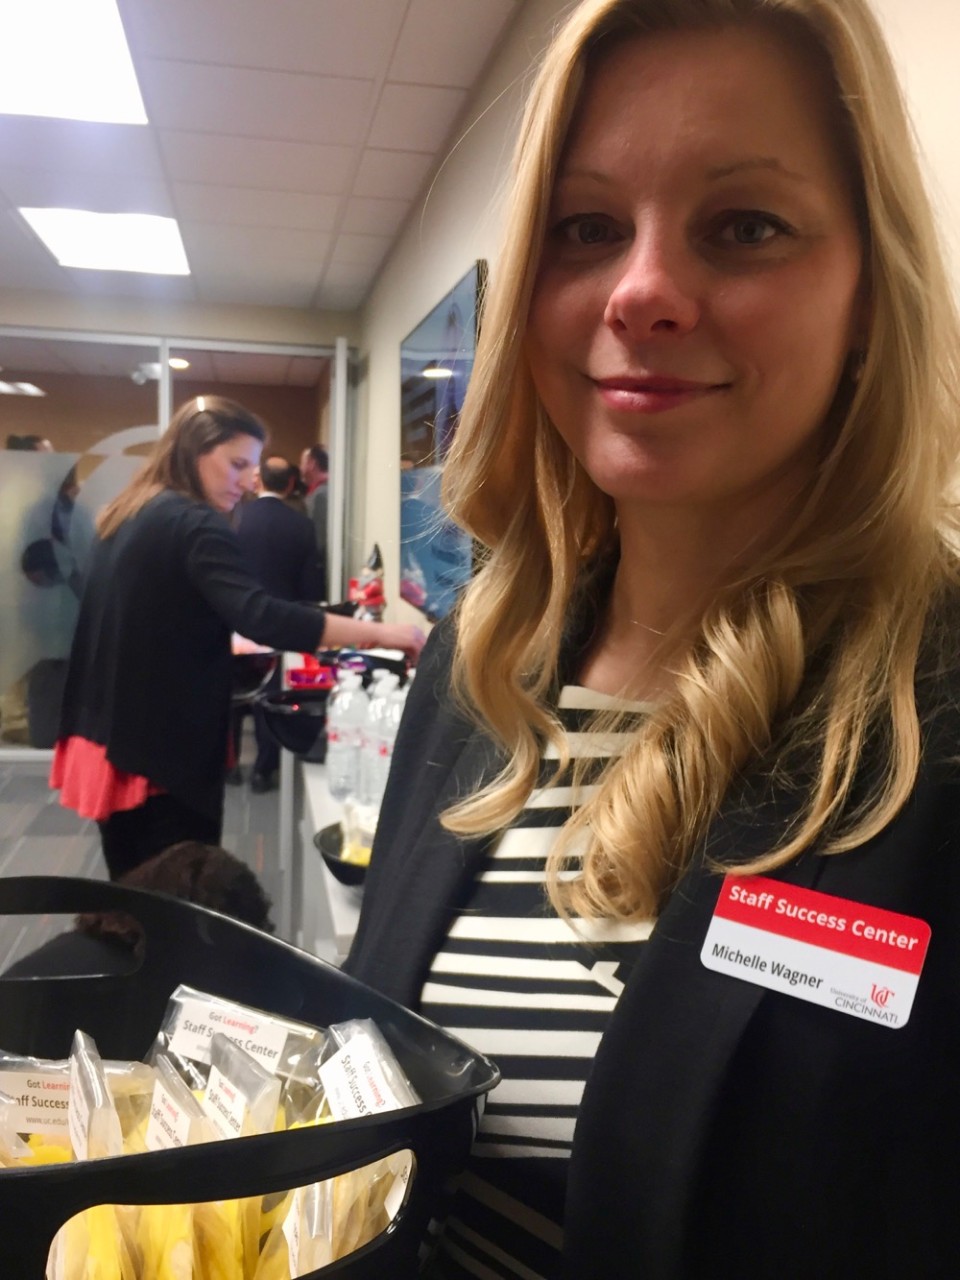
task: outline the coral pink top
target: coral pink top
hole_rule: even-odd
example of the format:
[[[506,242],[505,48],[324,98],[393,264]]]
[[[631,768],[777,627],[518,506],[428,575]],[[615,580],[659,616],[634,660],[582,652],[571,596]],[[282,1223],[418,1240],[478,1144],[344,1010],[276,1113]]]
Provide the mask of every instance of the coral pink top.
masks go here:
[[[50,787],[60,790],[60,803],[86,818],[103,821],[115,813],[141,807],[150,796],[163,794],[165,790],[144,777],[119,770],[107,759],[105,747],[78,736],[71,736],[56,743],[50,777]]]

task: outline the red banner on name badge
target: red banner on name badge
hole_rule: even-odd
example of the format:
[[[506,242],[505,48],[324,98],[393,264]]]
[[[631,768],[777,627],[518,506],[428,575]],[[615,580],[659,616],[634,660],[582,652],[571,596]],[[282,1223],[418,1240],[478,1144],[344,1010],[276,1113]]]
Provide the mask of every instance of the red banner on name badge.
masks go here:
[[[834,951],[916,975],[921,973],[931,934],[930,925],[919,919],[763,877],[739,877],[727,875],[715,911],[715,916],[800,942]]]

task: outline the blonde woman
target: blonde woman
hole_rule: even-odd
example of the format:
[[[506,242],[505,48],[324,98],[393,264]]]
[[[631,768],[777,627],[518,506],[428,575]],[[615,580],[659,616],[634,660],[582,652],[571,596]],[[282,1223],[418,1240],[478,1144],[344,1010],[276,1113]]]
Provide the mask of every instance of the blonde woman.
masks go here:
[[[98,538],[87,574],[67,677],[50,784],[61,789],[61,803],[98,822],[104,858],[114,880],[174,843],[184,840],[220,844],[231,688],[231,631],[277,649],[310,650],[323,646],[397,646],[415,658],[423,642],[417,629],[362,622],[270,596],[253,576],[226,518],[252,486],[266,435],[264,424],[244,407],[216,396],[193,398],[176,413],[151,458],[98,519]]]
[[[476,368],[447,478],[449,507],[486,553],[454,621],[431,637],[397,743],[350,971],[453,1029],[502,1066],[430,1274],[668,1279],[960,1275],[960,1243],[952,1221],[960,1185],[952,1139],[960,1127],[960,794],[955,533],[950,491],[958,446],[957,325],[895,75],[867,0],[588,0],[574,9],[544,58],[521,129],[506,236],[487,301]]]

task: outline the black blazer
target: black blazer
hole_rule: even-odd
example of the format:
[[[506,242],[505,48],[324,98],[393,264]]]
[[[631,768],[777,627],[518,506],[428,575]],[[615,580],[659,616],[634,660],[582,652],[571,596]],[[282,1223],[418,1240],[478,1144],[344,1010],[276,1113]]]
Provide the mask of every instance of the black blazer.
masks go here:
[[[244,504],[240,512],[237,534],[240,545],[250,570],[268,592],[281,599],[292,601],[319,601],[324,595],[323,574],[315,540],[313,524],[309,517],[288,507],[280,497],[262,496],[255,501]]]
[[[106,747],[107,757],[118,769],[147,777],[191,807],[220,821],[232,682],[231,631],[277,649],[306,650],[318,648],[325,624],[322,610],[274,599],[249,574],[236,538],[223,517],[204,504],[167,490],[150,501],[109,539],[98,541],[92,554],[70,658],[60,722],[60,739],[76,734]]]
[[[960,1276],[960,1234],[955,1225],[960,1176],[960,772],[950,758],[960,737],[958,680],[943,677],[931,695],[941,714],[930,730],[921,774],[909,803],[891,825],[861,849],[828,858],[810,852],[777,874],[779,879],[922,918],[932,926],[931,944],[909,1023],[894,1031],[705,969],[699,956],[722,878],[700,857],[673,893],[615,1009],[587,1083],[575,1132],[565,1221],[564,1276],[672,1280],[842,1280]],[[447,693],[453,630],[443,623],[426,647],[397,740],[355,942],[346,966],[353,975],[416,1008],[429,964],[449,925],[453,905],[485,854],[487,841],[455,839],[440,827],[438,812],[491,777],[501,763],[491,742],[454,708]],[[709,835],[709,854],[722,863],[744,859],[771,847],[783,832],[794,804],[789,795],[756,780],[731,797]]]

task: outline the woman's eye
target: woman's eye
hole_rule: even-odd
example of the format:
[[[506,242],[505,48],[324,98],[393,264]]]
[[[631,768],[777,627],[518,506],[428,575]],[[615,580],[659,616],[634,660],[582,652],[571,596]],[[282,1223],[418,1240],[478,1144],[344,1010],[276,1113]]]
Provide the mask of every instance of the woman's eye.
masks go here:
[[[757,211],[742,211],[727,216],[717,225],[713,238],[723,246],[737,246],[754,247],[763,245],[785,234],[790,234],[790,229],[786,223],[772,215]]]
[[[555,237],[565,244],[579,247],[610,243],[619,237],[608,219],[600,215],[587,214],[582,216],[578,214],[561,220],[554,230]]]

